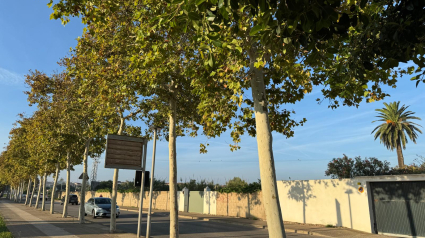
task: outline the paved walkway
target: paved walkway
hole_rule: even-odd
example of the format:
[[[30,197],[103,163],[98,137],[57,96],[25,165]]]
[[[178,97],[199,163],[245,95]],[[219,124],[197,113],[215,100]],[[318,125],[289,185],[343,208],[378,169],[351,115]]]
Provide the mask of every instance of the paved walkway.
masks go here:
[[[39,237],[76,238],[81,237],[83,238],[88,237],[92,238],[103,237],[113,238],[114,237],[130,237],[134,238],[134,234],[123,233],[109,234],[109,228],[101,225],[89,223],[83,224],[79,224],[77,219],[73,218],[62,218],[60,214],[55,214],[51,215],[48,211],[41,211],[27,207],[22,204],[13,203],[5,199],[1,199],[0,206],[0,210],[1,214],[5,220],[9,230],[16,238],[25,237]]]

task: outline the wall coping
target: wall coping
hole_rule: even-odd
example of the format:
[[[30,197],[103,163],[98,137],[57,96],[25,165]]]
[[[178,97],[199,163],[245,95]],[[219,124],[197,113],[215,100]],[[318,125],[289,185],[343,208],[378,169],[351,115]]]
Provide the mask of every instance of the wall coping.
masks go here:
[[[358,176],[353,178],[333,179],[323,179],[303,180],[277,180],[280,181],[284,182],[305,181],[336,181],[357,180],[365,180],[369,182],[385,180],[386,181],[400,181],[421,180],[425,180],[425,174],[406,174],[402,175],[387,175],[367,176]]]

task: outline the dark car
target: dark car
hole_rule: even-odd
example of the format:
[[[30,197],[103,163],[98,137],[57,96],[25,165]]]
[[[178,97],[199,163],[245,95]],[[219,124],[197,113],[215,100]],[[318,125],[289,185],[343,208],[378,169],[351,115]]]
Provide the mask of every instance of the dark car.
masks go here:
[[[73,205],[78,205],[78,196],[74,194],[69,194],[69,202],[67,203],[71,203]],[[63,196],[61,200],[61,205],[63,205],[65,200],[65,196]]]
[[[85,215],[89,214],[94,218],[102,216],[102,217],[111,215],[111,198],[97,197],[95,198],[90,198],[85,205]],[[120,214],[120,210],[118,205],[116,205],[116,217],[118,218]]]
[[[42,201],[43,199],[43,198],[47,201],[51,200],[50,199],[48,195],[47,194],[45,198],[43,194],[44,193],[40,193],[39,200]]]

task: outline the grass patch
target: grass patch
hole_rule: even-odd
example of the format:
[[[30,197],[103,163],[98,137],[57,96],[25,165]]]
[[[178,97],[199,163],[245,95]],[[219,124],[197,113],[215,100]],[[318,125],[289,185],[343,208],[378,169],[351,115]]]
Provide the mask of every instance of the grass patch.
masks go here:
[[[4,221],[3,217],[0,216],[0,238],[13,238],[13,237],[12,233],[8,230]]]
[[[331,228],[335,228],[336,226],[329,224],[327,225],[326,226],[326,227]]]

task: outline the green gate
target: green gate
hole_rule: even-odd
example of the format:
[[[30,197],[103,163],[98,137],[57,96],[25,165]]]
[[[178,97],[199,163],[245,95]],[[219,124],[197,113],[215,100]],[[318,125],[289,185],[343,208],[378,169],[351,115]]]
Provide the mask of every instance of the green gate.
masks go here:
[[[372,194],[373,207],[375,224],[374,225],[375,232],[380,233],[384,233],[399,234],[411,236],[425,236],[425,181],[411,181],[407,182],[380,182],[370,183]]]
[[[188,211],[190,212],[199,213],[203,213],[204,197],[204,192],[202,191],[190,191],[189,194],[189,206]]]

